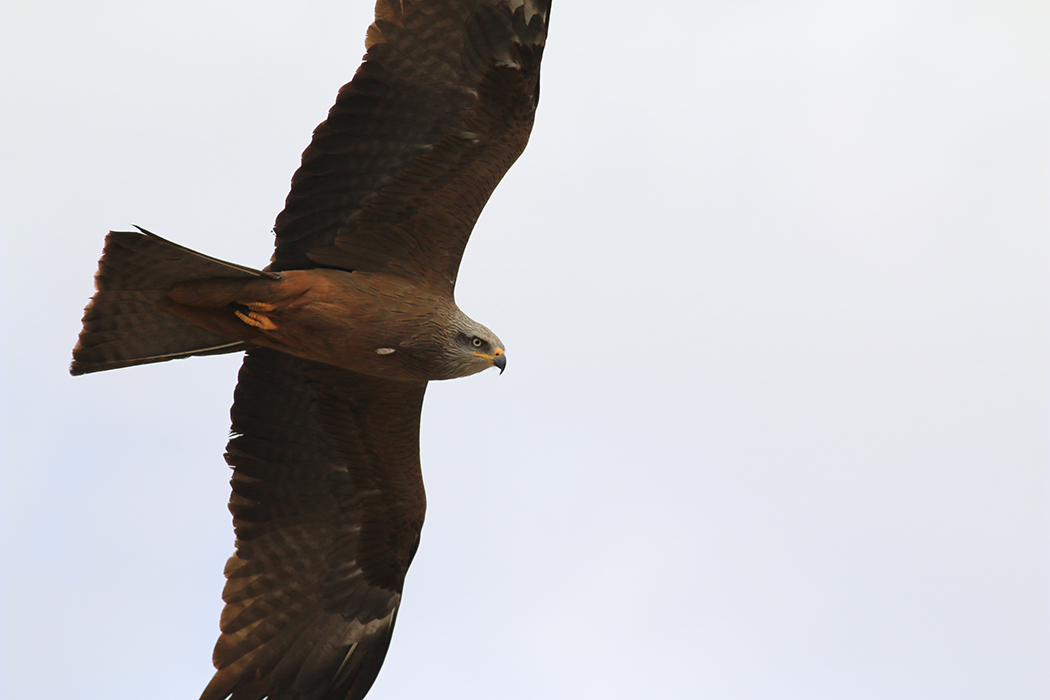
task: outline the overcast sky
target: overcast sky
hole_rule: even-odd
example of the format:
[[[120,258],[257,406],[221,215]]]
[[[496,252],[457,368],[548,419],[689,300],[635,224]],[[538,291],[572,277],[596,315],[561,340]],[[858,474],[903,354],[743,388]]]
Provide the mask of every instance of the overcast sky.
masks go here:
[[[422,453],[430,509],[389,656],[369,699],[1043,700],[1050,695],[1048,524],[1050,133],[1050,7],[1044,1],[555,1],[543,71],[543,95],[531,144],[492,198],[467,249],[456,296],[461,306],[508,343],[508,370],[430,386],[423,417]],[[210,679],[224,562],[233,549],[224,448],[238,356],[201,358],[72,378],[66,370],[106,230],[138,225],[210,255],[261,267],[271,254],[271,228],[309,135],[358,64],[371,11],[368,1],[146,2],[5,1],[0,10],[0,258],[3,307],[0,351],[1,697],[37,700],[192,700]]]

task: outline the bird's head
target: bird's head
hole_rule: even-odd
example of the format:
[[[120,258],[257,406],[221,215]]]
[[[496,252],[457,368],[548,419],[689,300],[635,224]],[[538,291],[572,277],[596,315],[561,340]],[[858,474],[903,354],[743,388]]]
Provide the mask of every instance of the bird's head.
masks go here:
[[[492,367],[497,367],[501,374],[506,366],[506,356],[502,341],[488,328],[474,321],[460,312],[453,325],[453,330],[442,353],[442,357],[445,373],[449,378],[468,376]]]

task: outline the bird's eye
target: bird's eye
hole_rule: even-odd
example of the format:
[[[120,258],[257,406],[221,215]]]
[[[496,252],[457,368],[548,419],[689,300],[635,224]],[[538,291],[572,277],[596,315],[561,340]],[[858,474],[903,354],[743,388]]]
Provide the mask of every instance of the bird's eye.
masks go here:
[[[472,343],[474,347],[481,347],[483,343],[483,341],[479,338],[475,337],[474,339],[473,337]]]

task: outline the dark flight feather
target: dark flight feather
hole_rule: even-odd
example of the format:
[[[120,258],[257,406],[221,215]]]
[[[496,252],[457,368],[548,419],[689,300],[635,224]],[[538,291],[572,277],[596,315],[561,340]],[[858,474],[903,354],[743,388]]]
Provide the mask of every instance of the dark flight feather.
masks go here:
[[[352,270],[387,271],[429,282],[444,291],[452,292],[462,254],[474,224],[493,190],[526,145],[534,118],[549,2],[526,21],[524,4],[513,10],[508,3],[403,3],[404,12],[394,11],[382,0],[377,8],[377,21],[369,31],[369,51],[353,80],[341,89],[327,120],[316,129],[275,227],[277,245],[271,269],[305,268],[317,265]]]
[[[220,638],[213,655],[218,671],[201,700],[219,700],[242,689],[245,698],[343,698],[341,686],[356,683],[364,694],[378,672],[392,630],[406,572],[417,545],[426,507],[418,456],[419,415],[426,383],[390,382],[360,375],[262,348],[249,351],[241,371],[232,412],[234,436],[227,449],[227,460],[234,468],[232,505],[238,549],[228,564]]]

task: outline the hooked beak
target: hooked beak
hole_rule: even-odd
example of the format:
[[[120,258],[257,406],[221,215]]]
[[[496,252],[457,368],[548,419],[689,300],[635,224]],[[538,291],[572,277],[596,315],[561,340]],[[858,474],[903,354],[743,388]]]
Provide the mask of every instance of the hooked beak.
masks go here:
[[[485,354],[478,352],[473,352],[474,356],[483,358],[492,362],[492,364],[500,370],[500,374],[502,374],[506,366],[506,358],[502,348],[497,348],[492,355]]]

